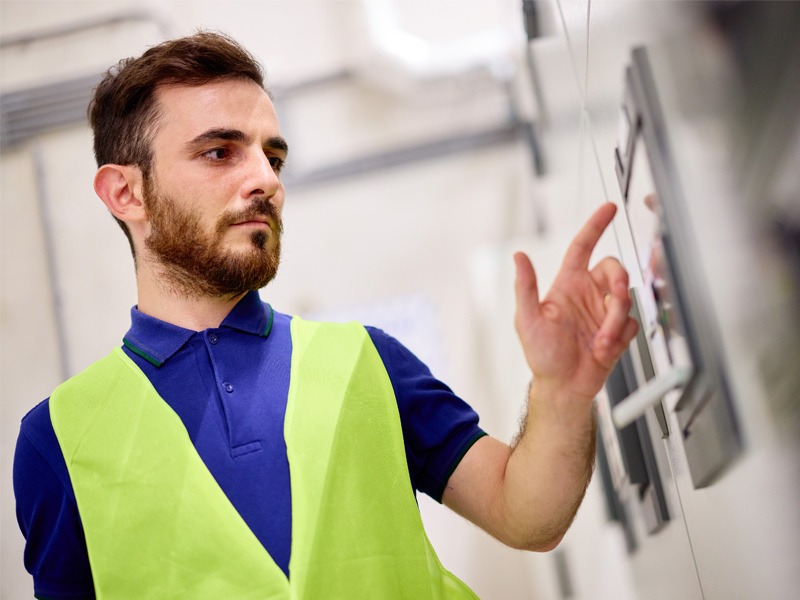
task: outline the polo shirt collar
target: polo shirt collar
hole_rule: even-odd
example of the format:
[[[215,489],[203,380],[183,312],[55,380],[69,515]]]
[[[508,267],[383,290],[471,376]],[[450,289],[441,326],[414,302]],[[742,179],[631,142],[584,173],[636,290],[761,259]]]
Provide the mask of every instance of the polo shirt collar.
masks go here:
[[[157,367],[161,366],[182,348],[196,332],[161,320],[141,312],[134,305],[131,309],[131,326],[123,339],[123,343],[128,349]],[[275,313],[271,306],[262,302],[257,291],[250,291],[240,300],[222,322],[220,328],[229,328],[253,335],[267,337],[271,330]]]

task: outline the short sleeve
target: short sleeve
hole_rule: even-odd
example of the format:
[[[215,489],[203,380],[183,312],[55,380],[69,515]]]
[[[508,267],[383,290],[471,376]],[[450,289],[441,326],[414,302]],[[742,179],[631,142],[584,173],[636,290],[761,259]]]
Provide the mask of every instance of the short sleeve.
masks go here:
[[[50,421],[48,401],[43,401],[23,419],[16,447],[13,470],[13,484],[16,501],[16,516],[25,541],[24,566],[33,577],[35,597],[49,600],[74,600],[93,599],[95,595],[84,535],[74,495],[67,473],[67,469]]]
[[[460,461],[475,441],[486,434],[478,427],[479,418],[476,412],[444,383],[433,376],[428,367],[408,349],[395,339],[379,329],[367,327],[370,336],[385,366],[393,387],[399,409],[410,476],[413,487],[440,502],[448,480]]]

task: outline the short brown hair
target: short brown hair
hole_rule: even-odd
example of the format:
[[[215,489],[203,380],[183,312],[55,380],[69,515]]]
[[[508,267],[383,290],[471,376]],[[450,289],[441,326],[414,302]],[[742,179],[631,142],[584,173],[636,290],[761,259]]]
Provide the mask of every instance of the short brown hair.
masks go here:
[[[250,79],[264,89],[264,75],[261,65],[248,51],[227,35],[217,32],[201,31],[190,36],[163,42],[150,48],[138,58],[127,58],[110,68],[96,89],[88,108],[89,122],[94,134],[94,153],[98,167],[107,164],[135,165],[139,167],[146,179],[149,175],[153,159],[151,143],[158,112],[156,93],[158,87],[167,84],[198,86],[224,79]],[[133,253],[133,242],[125,224],[117,220],[128,238]]]

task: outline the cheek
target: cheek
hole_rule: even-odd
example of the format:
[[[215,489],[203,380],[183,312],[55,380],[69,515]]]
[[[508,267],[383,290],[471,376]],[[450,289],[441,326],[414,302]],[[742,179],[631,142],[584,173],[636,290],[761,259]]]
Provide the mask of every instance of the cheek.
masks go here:
[[[279,191],[271,200],[271,202],[277,210],[279,215],[282,215],[285,199],[285,191],[282,185]]]
[[[181,185],[174,188],[175,193],[173,197],[178,198],[185,209],[196,213],[204,219],[215,219],[230,208],[231,203],[229,190],[222,180],[210,178],[211,179],[197,179],[190,181],[186,181]]]

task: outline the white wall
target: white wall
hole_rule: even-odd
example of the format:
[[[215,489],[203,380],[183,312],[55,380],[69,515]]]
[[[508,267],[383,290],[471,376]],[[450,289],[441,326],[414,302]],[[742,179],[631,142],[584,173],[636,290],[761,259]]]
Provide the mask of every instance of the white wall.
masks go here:
[[[730,97],[714,97],[719,82],[704,79],[706,63],[721,60],[718,31],[700,24],[695,11],[700,3],[600,2],[558,2],[557,13],[569,38],[570,58],[582,96],[583,119],[578,134],[580,148],[570,162],[580,183],[579,198],[602,189],[614,202],[621,202],[611,152],[616,144],[619,100],[622,94],[622,70],[634,45],[671,49],[670,59],[659,65],[658,77],[661,104],[671,117],[669,135],[685,188],[689,227],[697,245],[696,267],[701,274],[710,317],[720,333],[720,359],[729,379],[732,403],[741,429],[744,450],[710,486],[694,489],[679,425],[672,411],[675,395],[666,398],[670,435],[662,441],[650,413],[648,417],[671,516],[670,522],[653,536],[646,533],[642,514],[631,515],[639,548],[628,556],[614,530],[605,524],[592,488],[562,546],[572,572],[573,598],[686,598],[731,599],[795,597],[800,581],[796,567],[800,556],[800,513],[795,508],[800,479],[796,361],[798,356],[797,281],[791,281],[764,229],[772,214],[770,188],[743,189],[752,178],[759,140],[736,139],[736,120],[720,111]],[[633,285],[640,285],[630,232],[624,220],[618,220],[614,245],[631,273]],[[531,574],[539,581],[554,573],[551,557],[530,556]],[[784,129],[794,129],[795,148],[799,137],[796,112],[785,111]],[[796,211],[798,179],[793,168],[790,187]],[[714,102],[698,110],[690,104],[698,95]],[[549,588],[547,597],[561,598],[551,581],[535,589]],[[738,103],[736,86],[722,88]],[[750,153],[740,166],[733,157]],[[776,163],[791,160],[788,156],[775,156]],[[530,241],[539,250],[540,240]]]
[[[439,374],[486,415],[486,426],[492,430],[494,397],[474,372],[468,264],[470,249],[533,230],[526,194],[530,184],[524,151],[515,143],[438,158],[335,183],[288,190],[283,264],[278,279],[262,294],[281,311],[342,316],[363,312],[385,322],[391,307],[421,310],[425,330],[394,317],[399,333]],[[21,564],[23,541],[16,524],[10,483],[13,452],[20,418],[65,376],[79,371],[120,342],[135,295],[132,266],[125,239],[92,192],[91,137],[85,123],[53,131],[3,153],[2,202],[3,267],[2,272],[2,599],[30,597],[31,583]],[[135,9],[151,16],[6,48],[1,52],[3,93],[103,70],[122,57],[137,54],[166,35],[180,35],[201,27],[221,29],[235,36],[265,63],[271,88],[277,89],[349,67],[363,59],[368,47],[360,2],[3,2],[0,37],[26,33]],[[283,129],[293,148],[287,173],[300,173],[351,158],[500,124],[508,111],[500,88],[484,79],[479,92],[435,85],[437,97],[426,97],[417,90],[406,98],[366,80],[330,84],[279,103]],[[470,583],[483,596],[528,596],[521,556],[493,542],[428,499],[421,499],[424,515],[443,562]],[[441,3],[440,42],[489,27],[517,27],[500,5],[490,2]],[[403,6],[403,24],[421,35],[430,24],[424,4]],[[56,316],[63,322],[65,353],[58,352]],[[515,416],[525,386],[508,401]],[[48,272],[45,239],[52,248],[52,279]]]
[[[516,429],[528,377],[513,335],[512,251],[523,248],[532,255],[544,288],[554,274],[569,238],[595,206],[606,199],[621,203],[612,161],[624,67],[634,44],[657,42],[690,29],[694,23],[692,3],[603,0],[555,0],[542,2],[550,34],[533,42],[551,120],[542,137],[548,173],[535,179],[524,144],[509,143],[432,159],[314,186],[287,186],[284,253],[280,274],[262,294],[282,312],[363,318],[395,333],[480,412],[484,428],[508,441]],[[350,159],[501,123],[509,110],[502,89],[487,76],[418,82],[384,60],[371,47],[362,3],[354,0],[181,1],[0,1],[0,38],[133,10],[142,18],[0,49],[0,86],[3,93],[103,70],[121,57],[139,54],[149,44],[202,27],[226,30],[262,59],[275,90],[347,69],[361,69],[357,78],[322,85],[278,101],[279,117],[292,147],[287,178]],[[121,340],[136,293],[126,240],[92,192],[91,137],[85,123],[49,132],[3,153],[0,190],[2,262],[0,266],[0,599],[30,598],[31,583],[21,564],[23,541],[16,524],[10,483],[13,452],[20,418],[64,377],[83,368]],[[798,466],[773,442],[748,457],[729,480],[710,493],[693,494],[676,444],[665,444],[660,455],[666,469],[678,469],[669,497],[677,517],[636,555],[628,556],[619,528],[605,519],[600,489],[594,480],[574,525],[556,554],[534,555],[510,551],[423,496],[419,501],[430,536],[444,563],[486,599],[560,599],[554,558],[559,555],[571,572],[574,599],[701,598],[698,568],[706,570],[705,597],[722,599],[741,574],[725,572],[713,545],[727,518],[740,526],[725,538],[728,548],[746,542],[751,522],[744,508],[764,496],[741,496],[759,471],[766,486],[777,486],[780,510],[787,511],[794,480],[781,475]],[[399,24],[433,44],[440,54],[466,36],[497,28],[506,31],[517,99],[525,113],[536,113],[524,67],[520,2],[513,0],[398,0]],[[631,250],[623,214],[601,242],[602,252],[623,256]],[[767,552],[781,514],[768,521],[753,551]],[[771,572],[787,580],[783,563],[746,581],[759,588]],[[758,375],[746,370],[737,375],[743,390],[759,389]],[[762,408],[753,408],[761,433],[772,427]],[[744,327],[731,332],[733,347],[743,345]],[[699,526],[712,512],[720,515],[707,527]],[[735,561],[751,560],[753,552],[735,555]],[[402,313],[413,310],[421,317],[410,321]],[[63,324],[63,353],[59,345],[59,322]],[[703,550],[698,560],[691,552],[691,544]]]

